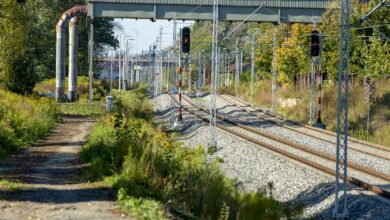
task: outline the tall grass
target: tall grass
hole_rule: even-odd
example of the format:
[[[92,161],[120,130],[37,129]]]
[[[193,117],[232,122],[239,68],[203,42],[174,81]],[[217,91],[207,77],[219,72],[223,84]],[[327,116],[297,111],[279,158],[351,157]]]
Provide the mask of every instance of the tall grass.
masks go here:
[[[237,182],[226,178],[217,167],[217,162],[209,165],[205,160],[203,148],[193,149],[184,147],[169,135],[157,129],[150,120],[151,109],[145,109],[151,107],[142,92],[137,92],[121,97],[126,100],[116,102],[115,113],[103,117],[92,133],[87,144],[83,148],[81,154],[83,159],[90,164],[87,174],[91,180],[108,179],[118,191],[118,203],[122,209],[129,211],[135,218],[144,219],[159,219],[171,216],[187,219],[278,219],[283,217],[292,218],[298,214],[299,210],[293,211],[272,199],[264,196],[260,193],[254,193],[246,194],[241,191]],[[146,112],[140,113],[138,109],[146,110]],[[127,101],[131,106],[124,105]],[[133,98],[138,97],[138,102]],[[133,97],[130,102],[129,97]]]
[[[90,103],[85,100],[80,100],[80,101],[73,103],[62,103],[58,105],[59,109],[62,114],[69,115],[79,115],[89,117],[95,117],[103,115],[106,111],[105,107],[105,103],[101,102],[94,102]]]
[[[53,79],[49,79],[42,81],[35,85],[33,91],[38,94],[43,93],[54,93],[55,91],[56,84],[56,80],[54,77]],[[78,76],[77,79],[77,91],[79,95],[81,100],[87,100],[88,98],[89,84],[89,78],[85,76]],[[98,101],[102,100],[107,93],[102,87],[99,82],[95,80],[93,84],[94,101]],[[68,87],[68,78],[65,78],[65,85],[64,90],[67,91]]]
[[[19,148],[31,145],[38,140],[48,134],[50,130],[58,119],[59,113],[57,108],[53,100],[46,98],[35,98],[18,95],[4,90],[0,90],[0,157],[3,157],[15,151]]]

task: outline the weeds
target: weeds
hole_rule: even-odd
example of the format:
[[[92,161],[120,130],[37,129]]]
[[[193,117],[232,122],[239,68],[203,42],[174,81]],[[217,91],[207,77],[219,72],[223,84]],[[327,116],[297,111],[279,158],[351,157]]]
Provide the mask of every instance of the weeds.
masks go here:
[[[74,115],[78,115],[90,117],[95,117],[103,115],[105,112],[105,107],[104,103],[94,102],[96,103],[89,103],[84,100],[74,103],[62,103],[58,105],[59,107],[59,111],[63,114]]]
[[[1,180],[0,181],[0,190],[5,190],[11,192],[13,192],[19,190],[19,188],[18,183],[9,181],[4,179],[3,179]]]
[[[0,157],[6,156],[22,147],[29,146],[49,133],[49,132],[59,118],[59,112],[53,100],[46,98],[35,98],[23,96],[2,90],[0,90]]]

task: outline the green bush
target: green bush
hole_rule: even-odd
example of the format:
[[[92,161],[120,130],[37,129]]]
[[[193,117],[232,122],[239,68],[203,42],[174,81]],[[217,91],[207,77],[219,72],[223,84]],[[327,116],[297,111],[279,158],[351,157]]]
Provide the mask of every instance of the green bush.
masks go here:
[[[34,98],[18,95],[0,89],[0,157],[6,156],[21,147],[28,146],[45,136],[51,129],[59,118],[59,112],[53,100],[46,98]]]

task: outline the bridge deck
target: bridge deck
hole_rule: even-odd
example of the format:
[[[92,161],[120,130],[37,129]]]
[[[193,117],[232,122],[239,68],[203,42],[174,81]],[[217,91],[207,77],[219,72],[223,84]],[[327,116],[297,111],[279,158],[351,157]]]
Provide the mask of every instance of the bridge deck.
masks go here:
[[[154,20],[159,19],[171,19],[176,18],[182,20],[212,20],[213,0],[118,0],[88,0],[88,15],[92,17],[127,18],[150,19]],[[253,13],[260,5],[265,5],[256,13],[250,17],[248,21],[269,22],[298,22],[311,23],[314,16],[319,23],[322,19],[322,13],[326,9],[332,0],[219,0],[219,20],[224,21],[241,21],[247,18],[249,14]]]

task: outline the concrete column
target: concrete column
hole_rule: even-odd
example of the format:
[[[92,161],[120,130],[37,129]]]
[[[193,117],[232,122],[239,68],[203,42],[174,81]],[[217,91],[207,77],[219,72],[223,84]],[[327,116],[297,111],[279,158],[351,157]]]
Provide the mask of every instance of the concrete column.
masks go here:
[[[77,100],[77,86],[78,64],[78,23],[77,25],[78,19],[79,18],[75,17],[70,20],[69,25],[69,62],[68,83],[68,97],[70,101],[74,101]]]
[[[56,92],[56,101],[58,102],[62,102],[64,101],[64,97],[65,65],[65,27],[68,17],[65,15],[63,15],[56,25]]]

